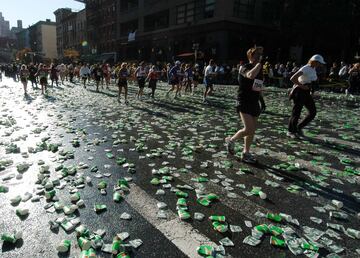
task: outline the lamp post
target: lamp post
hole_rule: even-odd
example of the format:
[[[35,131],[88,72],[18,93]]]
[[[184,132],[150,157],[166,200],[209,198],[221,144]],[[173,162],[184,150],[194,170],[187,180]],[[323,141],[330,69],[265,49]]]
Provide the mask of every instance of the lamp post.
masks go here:
[[[199,47],[199,43],[193,43],[193,48],[192,48],[194,51],[194,59],[196,65],[197,62],[198,53]]]

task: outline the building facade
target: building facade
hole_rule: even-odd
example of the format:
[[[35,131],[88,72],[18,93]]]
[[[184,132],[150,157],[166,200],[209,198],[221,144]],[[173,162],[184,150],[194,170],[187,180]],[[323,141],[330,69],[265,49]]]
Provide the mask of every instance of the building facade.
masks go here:
[[[193,53],[195,48],[202,54],[198,56],[207,59],[214,58],[218,60],[230,60],[234,58],[238,59],[243,56],[247,48],[256,44],[271,48],[275,46],[273,38],[280,33],[279,1],[261,0],[256,1],[246,0],[178,0],[174,1],[162,0],[127,0],[118,2],[118,25],[117,36],[120,47],[120,57],[151,60],[171,60],[181,56]],[[136,31],[135,40],[128,42],[128,33]]]
[[[78,12],[74,12],[70,9],[66,8],[62,8],[55,11],[54,13],[56,17],[56,28],[57,48],[57,52],[59,59],[64,59],[64,50],[76,50],[80,55],[84,55],[88,53],[87,37],[86,14],[86,9]]]
[[[23,30],[22,21],[23,20],[17,20],[17,27],[12,27],[10,33],[11,38],[16,39],[17,39],[17,33],[21,32]]]
[[[360,32],[359,28],[360,8],[360,2],[356,0],[333,1],[323,0],[314,1],[308,0],[299,1],[293,0],[100,0],[77,0],[86,4],[89,42],[93,53],[116,53],[117,60],[125,60],[170,61],[181,57],[190,56],[198,52],[197,59],[207,59],[214,58],[220,61],[236,62],[246,59],[245,53],[248,48],[255,45],[263,45],[267,54],[272,61],[286,61],[290,59],[295,61],[304,62],[311,54],[318,52],[334,60],[344,59],[349,61],[360,47]]]
[[[15,34],[16,36],[16,42],[17,46],[16,46],[18,50],[20,50],[26,48],[30,48],[30,44],[29,29],[23,29]]]
[[[28,28],[29,32],[29,37],[30,47],[32,51],[36,55],[35,61],[51,61],[57,58],[57,51],[56,28],[56,23],[49,20],[45,21],[40,21],[33,25]]]
[[[116,9],[118,0],[78,0],[86,4],[87,33],[90,53],[95,56],[98,56],[98,58],[102,56],[103,60],[109,59],[116,60],[116,57],[118,49],[116,37],[116,28],[117,14]]]
[[[3,16],[1,12],[0,13],[0,37],[6,38],[4,37],[10,37],[10,26],[9,21],[6,21]]]
[[[228,60],[243,53],[245,49],[254,44],[263,44],[273,48],[274,42],[269,36],[279,34],[280,6],[279,1],[271,0],[171,0],[106,0],[102,1],[94,0],[78,0],[86,4],[89,43],[93,53],[116,53],[117,59],[126,60],[153,60],[169,61],[185,54],[194,53],[194,45],[200,53],[198,57],[213,58]]]

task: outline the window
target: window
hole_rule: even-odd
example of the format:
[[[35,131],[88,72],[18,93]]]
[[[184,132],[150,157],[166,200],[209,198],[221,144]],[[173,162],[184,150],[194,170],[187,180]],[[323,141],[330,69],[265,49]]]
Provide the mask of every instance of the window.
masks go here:
[[[194,21],[195,11],[195,3],[193,2],[191,2],[186,4],[178,6],[177,9],[177,14],[176,23],[178,24],[182,24]]]
[[[235,0],[234,5],[234,16],[237,17],[247,19],[254,19],[255,13],[255,4],[256,0]]]
[[[274,1],[268,2],[270,1],[264,1],[262,4],[262,18],[263,22],[268,23],[273,23],[273,24],[280,20],[280,5],[278,1]]]
[[[195,20],[200,20],[214,17],[215,6],[216,0],[197,0],[181,5],[180,4],[177,8],[176,24],[182,24],[190,22],[192,22]]]
[[[151,15],[145,16],[144,21],[144,30],[147,31],[151,31],[159,29],[167,28],[169,25],[169,10],[164,11],[160,12]]]
[[[155,5],[156,4],[161,4],[161,2],[165,2],[165,0],[144,0],[144,4],[146,7]]]
[[[215,0],[205,0],[204,7],[204,16],[205,20],[207,18],[212,18],[214,16],[215,4]]]
[[[120,3],[120,10],[121,12],[125,12],[130,10],[133,9],[138,8],[138,0],[121,0]]]
[[[216,0],[196,0],[195,3],[195,20],[200,20],[214,17],[215,5]]]

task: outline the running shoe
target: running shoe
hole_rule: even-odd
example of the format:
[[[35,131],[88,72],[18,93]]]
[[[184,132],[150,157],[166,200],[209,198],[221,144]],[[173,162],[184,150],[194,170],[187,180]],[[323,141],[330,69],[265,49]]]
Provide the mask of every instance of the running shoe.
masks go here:
[[[235,155],[235,144],[231,139],[230,137],[229,137],[225,139],[226,147],[229,154],[234,155]]]
[[[255,156],[250,153],[243,153],[242,156],[242,162],[250,164],[256,164],[257,162],[257,158],[256,160]]]
[[[287,131],[287,136],[293,139],[299,138],[298,137],[296,133],[288,132]]]

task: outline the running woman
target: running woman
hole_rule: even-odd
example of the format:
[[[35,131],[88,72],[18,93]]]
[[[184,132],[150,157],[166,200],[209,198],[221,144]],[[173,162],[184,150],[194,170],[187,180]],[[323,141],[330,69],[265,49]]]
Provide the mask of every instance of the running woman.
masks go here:
[[[214,60],[210,59],[209,64],[205,69],[204,75],[204,79],[205,89],[203,97],[203,103],[208,103],[207,97],[213,92],[213,83],[215,79],[216,74],[215,69],[215,64]]]
[[[150,95],[153,100],[157,84],[158,76],[158,71],[157,73],[156,68],[154,64],[149,71],[148,75],[146,79],[146,81],[149,81],[149,86],[148,86],[152,91]]]
[[[136,95],[138,99],[141,99],[142,97],[144,92],[145,82],[147,75],[146,71],[145,62],[142,61],[137,69],[136,68],[135,75],[137,79],[139,89],[137,95]]]
[[[36,75],[37,71],[37,70],[33,63],[30,63],[29,70],[29,80],[31,81],[32,87],[33,88],[34,88],[34,84],[36,89],[38,88],[37,83]]]
[[[55,81],[57,88],[58,86],[58,71],[55,65],[52,63],[50,67],[50,76],[51,82],[51,86],[52,88]]]
[[[302,129],[307,125],[315,118],[316,114],[316,107],[313,99],[311,93],[312,88],[312,84],[318,80],[316,69],[322,65],[326,64],[322,56],[320,55],[314,55],[309,60],[308,64],[299,69],[290,79],[294,85],[290,94],[290,99],[292,99],[294,103],[291,116],[288,127],[288,136],[292,138],[298,137],[303,135]],[[309,112],[307,116],[299,123],[298,122],[301,114],[302,108],[305,107]]]
[[[29,74],[29,70],[27,68],[25,64],[24,63],[21,67],[20,72],[19,70],[20,80],[23,85],[24,90],[24,94],[27,95],[27,87]]]
[[[75,83],[73,82],[74,74],[74,68],[73,64],[69,64],[71,65],[68,65],[67,69],[69,78],[69,82],[71,83]]]
[[[86,83],[88,79],[90,76],[91,72],[88,66],[84,63],[80,69],[80,76],[83,82],[83,85],[86,90]]]
[[[93,67],[92,73],[96,84],[96,91],[99,92],[99,87],[102,76],[102,71],[100,67],[98,66],[100,65],[95,64]]]
[[[183,87],[184,84],[185,86],[185,80],[184,82],[185,76],[185,63],[182,63],[179,70],[177,72],[177,77],[179,82],[177,86],[176,93],[174,99],[178,98],[177,97],[177,96],[181,97],[181,91]]]
[[[196,93],[195,92],[195,88],[196,89],[198,85],[201,80],[201,75],[200,66],[197,64],[196,63],[195,68],[193,72],[193,85],[192,94]]]
[[[41,64],[39,64],[39,68],[37,72],[36,76],[38,76],[40,80],[40,83],[43,96],[47,91],[47,81],[48,73],[48,69],[46,69],[45,65]]]
[[[66,77],[67,68],[66,68],[65,64],[61,64],[59,67],[59,71],[60,77],[62,84],[63,85],[64,85],[64,81]]]
[[[106,85],[106,89],[110,89],[109,88],[111,77],[111,69],[109,64],[104,64],[102,68],[103,74],[105,81]]]
[[[127,67],[127,63],[122,63],[120,68],[117,72],[118,81],[117,83],[119,91],[118,92],[118,101],[120,104],[121,100],[121,96],[122,90],[124,87],[125,100],[125,104],[128,104],[128,83],[127,81],[130,75],[128,70]]]
[[[192,95],[193,91],[193,72],[191,64],[186,64],[185,69],[184,86],[185,84],[185,93],[190,92]]]
[[[180,61],[176,61],[174,66],[169,70],[168,75],[169,85],[171,85],[171,89],[166,93],[166,97],[167,96],[173,91],[176,89],[176,90],[180,87],[179,85],[180,83],[178,75],[180,73],[180,69],[181,63]],[[177,96],[177,90],[175,96],[174,98],[178,97]]]
[[[263,48],[261,47],[253,47],[247,51],[247,55],[249,63],[242,65],[239,70],[239,85],[237,101],[237,110],[243,123],[244,127],[231,137],[225,139],[228,151],[231,155],[235,155],[235,142],[241,138],[244,138],[244,146],[242,156],[242,161],[246,163],[255,164],[257,161],[255,157],[250,153],[250,149],[255,133],[258,118],[261,112],[265,110],[265,104],[261,93],[263,86],[263,76],[262,72],[263,68],[262,62]]]
[[[80,71],[81,67],[79,65],[75,65],[74,70],[74,75],[78,82],[79,80],[80,82]]]

